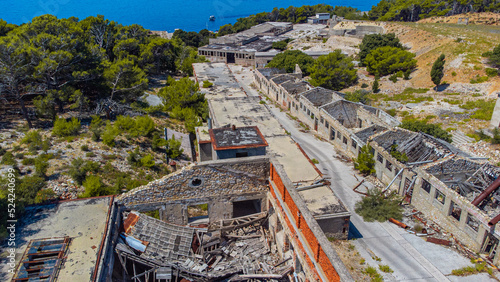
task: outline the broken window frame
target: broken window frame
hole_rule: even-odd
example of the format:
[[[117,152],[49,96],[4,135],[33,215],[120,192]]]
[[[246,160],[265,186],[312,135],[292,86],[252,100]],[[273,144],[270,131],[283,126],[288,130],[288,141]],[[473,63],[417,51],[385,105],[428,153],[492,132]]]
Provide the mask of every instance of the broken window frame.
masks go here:
[[[330,140],[335,140],[337,132],[336,134],[336,131],[332,128],[329,130],[331,131],[330,134]]]
[[[466,220],[466,225],[470,227],[470,228],[476,232],[478,232],[479,228],[480,222],[474,218],[471,214],[470,214],[468,212]],[[476,223],[476,225],[471,224],[471,222],[474,223]]]

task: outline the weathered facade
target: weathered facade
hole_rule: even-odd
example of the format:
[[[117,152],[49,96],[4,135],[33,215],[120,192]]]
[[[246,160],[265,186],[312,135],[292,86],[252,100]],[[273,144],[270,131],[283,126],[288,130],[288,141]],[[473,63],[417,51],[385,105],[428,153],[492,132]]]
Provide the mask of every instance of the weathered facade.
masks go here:
[[[344,94],[319,87],[314,88],[292,74],[281,74],[278,70],[270,69],[257,69],[254,73],[254,83],[262,92],[304,123],[334,145],[349,157],[357,157],[361,146],[365,146],[370,133],[375,134],[382,128],[389,128],[400,124],[397,120],[380,109],[344,100]],[[299,87],[306,84],[308,87]]]
[[[482,254],[496,265],[499,265],[499,244],[500,234],[496,228],[495,218],[500,214],[499,197],[497,188],[483,200],[474,206],[474,201],[483,193],[487,193],[486,188],[493,184],[494,180],[500,176],[500,168],[484,163],[473,161],[460,157],[451,157],[416,168],[415,172],[419,175],[413,189],[412,204],[422,212],[436,221],[456,238],[474,252]]]
[[[110,222],[111,231],[107,238],[107,252],[114,252],[115,256],[106,255],[107,262],[101,270],[99,280],[129,279],[140,275],[143,281],[157,281],[161,279],[186,279],[200,281],[220,281],[229,277],[286,279],[293,270],[298,281],[314,280],[327,281],[351,280],[350,276],[330,244],[321,226],[322,220],[318,222],[280,164],[265,157],[222,160],[193,165],[175,173],[119,196],[114,205],[114,213]],[[189,207],[207,204],[208,211],[206,224],[201,225],[188,216]],[[348,213],[340,212],[337,219],[341,224],[338,231],[327,224],[329,229],[328,236],[342,238],[348,227]],[[143,213],[157,211],[159,219],[153,218]]]

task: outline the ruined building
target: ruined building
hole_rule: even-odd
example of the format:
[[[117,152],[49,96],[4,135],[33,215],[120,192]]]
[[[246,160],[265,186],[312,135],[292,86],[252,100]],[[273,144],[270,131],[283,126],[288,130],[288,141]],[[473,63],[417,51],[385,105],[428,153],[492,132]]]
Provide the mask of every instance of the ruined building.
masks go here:
[[[279,105],[334,145],[339,151],[352,158],[358,155],[361,146],[370,145],[375,162],[376,177],[389,189],[396,191],[409,203],[434,220],[457,240],[474,252],[478,253],[495,264],[499,266],[498,245],[500,235],[496,230],[496,224],[500,221],[499,168],[484,162],[474,161],[472,157],[446,142],[432,136],[396,127],[400,123],[381,110],[358,103],[354,103],[343,99],[344,94],[316,87],[290,93],[282,85],[286,83],[299,84],[301,79],[274,69],[256,69],[254,75],[254,83],[260,90]],[[491,126],[497,127],[500,119],[494,113]]]
[[[343,237],[342,229],[325,233],[279,163],[266,157],[222,160],[193,165],[175,173],[119,196],[113,207],[111,228],[103,255],[106,262],[99,271],[100,281],[128,279],[146,281],[174,280],[183,278],[192,281],[221,281],[229,278],[233,281],[253,279],[273,279],[285,281],[297,281],[316,280],[329,281],[350,280],[350,276],[328,241],[328,237]],[[195,213],[201,205],[207,207],[200,213]],[[157,218],[149,216],[153,210],[157,214]]]

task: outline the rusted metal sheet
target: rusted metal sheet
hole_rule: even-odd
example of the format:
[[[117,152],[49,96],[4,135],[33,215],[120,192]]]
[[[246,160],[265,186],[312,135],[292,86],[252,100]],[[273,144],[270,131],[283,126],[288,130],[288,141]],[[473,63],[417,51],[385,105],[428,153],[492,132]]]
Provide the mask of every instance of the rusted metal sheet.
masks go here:
[[[133,226],[135,226],[135,225],[139,219],[139,215],[136,214],[136,213],[130,212],[124,222],[124,230],[126,234],[129,234]]]
[[[430,243],[438,244],[446,246],[450,246],[451,245],[451,241],[440,239],[435,238],[431,237],[427,237],[427,242],[432,242]]]

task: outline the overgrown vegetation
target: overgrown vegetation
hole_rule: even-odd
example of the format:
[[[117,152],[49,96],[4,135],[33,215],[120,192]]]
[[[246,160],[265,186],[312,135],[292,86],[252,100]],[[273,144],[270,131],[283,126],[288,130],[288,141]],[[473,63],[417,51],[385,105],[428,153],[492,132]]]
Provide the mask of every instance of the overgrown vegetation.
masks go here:
[[[445,60],[445,55],[441,54],[436,60],[433,64],[430,75],[431,77],[432,82],[437,86],[435,87],[439,86],[444,75],[444,65],[446,61]]]
[[[33,18],[31,22],[18,26],[10,25],[9,32],[0,37],[0,60],[3,66],[0,70],[0,97],[18,106],[31,129],[31,119],[24,101],[32,99],[39,115],[52,119],[69,107],[79,111],[91,109],[99,99],[109,99],[125,103],[133,102],[147,90],[147,75],[176,73],[185,74],[192,72],[191,63],[205,60],[198,56],[196,50],[177,39],[170,40],[151,35],[148,30],[136,24],[125,26],[106,19],[102,16],[90,17],[80,20],[76,18],[59,19],[50,14]],[[65,128],[59,118],[55,134],[59,136],[72,135],[74,131],[64,131],[75,127]]]
[[[367,175],[375,173],[375,163],[374,156],[372,152],[372,148],[368,145],[366,145],[362,147],[354,164],[355,169],[359,170],[362,174]]]
[[[403,72],[411,71],[416,68],[417,62],[414,58],[415,54],[409,52],[397,47],[386,46],[384,47],[380,47],[373,50],[365,57],[364,63],[367,67],[367,71],[373,74],[377,74],[383,76],[400,72],[405,73]]]
[[[386,193],[382,193],[382,191],[376,188],[372,188],[367,191],[367,195],[360,201],[356,203],[355,208],[356,213],[362,216],[364,221],[372,222],[373,221],[377,221],[382,222],[387,221],[390,217],[401,221],[402,215],[402,207],[398,204],[402,201],[396,191],[387,191]]]
[[[287,51],[277,54],[266,66],[270,68],[275,68],[284,69],[288,73],[292,73],[295,69],[296,64],[298,64],[304,74],[305,75],[309,75],[312,67],[315,61],[313,58],[299,50],[285,50]]]
[[[490,121],[491,119],[495,105],[495,101],[493,100],[470,100],[461,105],[460,104],[460,108],[470,110],[475,110],[471,116],[471,118],[472,118]]]
[[[493,269],[489,267],[487,263],[479,261],[472,260],[470,261],[474,263],[474,266],[468,266],[458,269],[452,270],[451,274],[457,276],[467,276],[485,272],[486,273],[493,277]]]
[[[426,120],[408,119],[404,119],[400,126],[400,127],[416,132],[422,132],[443,140],[448,142],[452,142],[451,134],[444,130],[437,124],[429,124]]]
[[[311,84],[338,91],[353,85],[358,80],[357,72],[351,58],[341,53],[341,50],[338,49],[326,55],[322,55],[315,61],[311,71]]]

